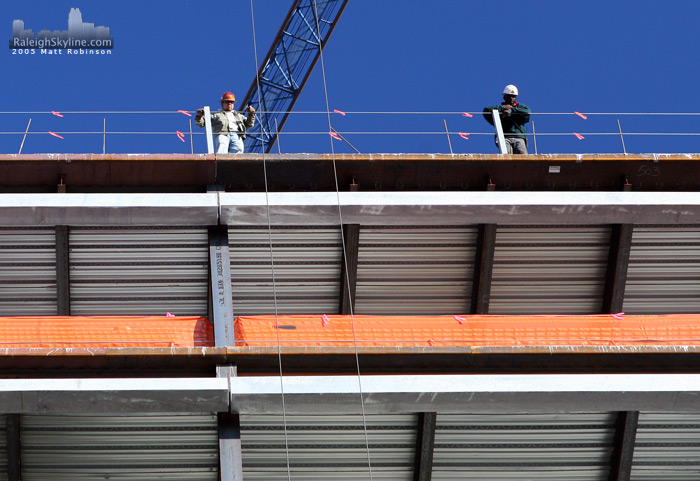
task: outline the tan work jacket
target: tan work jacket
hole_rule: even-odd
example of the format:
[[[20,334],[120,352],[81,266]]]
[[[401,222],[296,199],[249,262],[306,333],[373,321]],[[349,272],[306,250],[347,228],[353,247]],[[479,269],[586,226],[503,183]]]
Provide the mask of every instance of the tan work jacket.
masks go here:
[[[245,134],[246,130],[253,127],[255,122],[255,114],[250,114],[246,117],[238,111],[231,111],[234,117],[237,125],[235,126],[230,126],[228,118],[225,112],[222,109],[211,113],[211,121],[213,134],[226,133],[234,132],[239,134],[241,140],[245,140],[246,136]],[[200,127],[205,127],[205,120],[203,115],[200,119],[195,118],[195,124]]]

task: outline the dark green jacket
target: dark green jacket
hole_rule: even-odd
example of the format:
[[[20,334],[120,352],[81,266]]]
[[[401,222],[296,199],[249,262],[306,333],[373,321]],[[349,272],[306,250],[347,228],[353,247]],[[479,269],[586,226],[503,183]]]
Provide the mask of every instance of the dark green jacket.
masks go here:
[[[521,138],[527,140],[525,124],[530,121],[530,109],[526,106],[517,102],[512,108],[510,114],[506,115],[501,115],[501,121],[505,137],[510,137]],[[484,118],[493,126],[492,110],[498,109],[499,113],[503,113],[503,104],[485,107],[483,111]]]

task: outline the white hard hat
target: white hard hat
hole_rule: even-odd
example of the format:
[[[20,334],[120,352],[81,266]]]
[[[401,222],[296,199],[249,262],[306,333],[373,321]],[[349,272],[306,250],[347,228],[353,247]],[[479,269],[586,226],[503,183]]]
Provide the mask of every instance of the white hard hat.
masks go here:
[[[513,95],[517,96],[518,94],[518,90],[516,86],[511,84],[508,84],[504,89],[503,94],[506,95]]]

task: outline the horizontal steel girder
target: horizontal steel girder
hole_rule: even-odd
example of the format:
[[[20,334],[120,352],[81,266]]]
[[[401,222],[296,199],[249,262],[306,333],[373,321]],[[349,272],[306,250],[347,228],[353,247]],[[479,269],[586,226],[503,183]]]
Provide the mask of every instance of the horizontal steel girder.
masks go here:
[[[40,414],[101,413],[198,412],[222,412],[227,410],[229,405],[229,391],[228,380],[223,378],[114,378],[112,379],[39,379],[29,380],[7,379],[0,380],[0,412]]]
[[[0,194],[0,226],[49,226],[58,225],[81,226],[164,225],[172,226],[213,225],[218,224],[218,209],[216,193],[209,194]]]
[[[603,375],[576,374],[572,375],[492,375],[362,376],[360,385],[358,376],[297,377],[293,376],[277,377],[239,377],[231,380],[231,411],[243,414],[282,414],[282,391],[286,414],[357,414],[363,412],[370,414],[408,413],[421,412],[458,413],[548,412],[655,411],[671,412],[696,411],[700,408],[700,375],[693,374],[633,375],[623,374]]]
[[[268,225],[268,218],[271,225],[336,225],[341,224],[382,225],[453,225],[486,224],[524,225],[531,224],[576,225],[599,224],[700,224],[700,197],[696,193],[684,192],[495,192],[339,192],[168,194],[0,194],[0,226],[102,225],[107,226],[132,225]]]
[[[284,396],[284,409],[287,414],[356,414],[360,413],[375,414],[426,412],[455,413],[647,411],[680,412],[696,412],[700,407],[700,374],[592,374],[538,375],[395,375],[339,376],[284,376],[281,381],[279,376],[220,378],[149,378],[0,380],[0,413],[58,414],[83,413],[214,412],[231,412],[243,414],[282,414],[282,392]]]

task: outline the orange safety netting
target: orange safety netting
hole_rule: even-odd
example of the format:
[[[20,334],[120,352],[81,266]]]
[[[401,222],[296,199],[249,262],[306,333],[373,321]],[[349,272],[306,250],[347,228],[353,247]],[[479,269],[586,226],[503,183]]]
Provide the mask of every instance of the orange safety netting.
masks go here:
[[[53,348],[100,347],[210,347],[214,345],[214,335],[212,325],[207,318],[199,317],[124,316],[28,316],[24,317],[0,317],[0,348],[30,348],[49,347]]]
[[[646,345],[700,345],[700,314],[686,314],[638,316],[620,314],[609,315],[573,316],[562,315],[532,316],[463,315],[445,316],[377,316],[307,315],[238,317],[235,322],[236,346],[278,346],[322,346],[382,346],[386,347],[409,346],[577,346]]]

